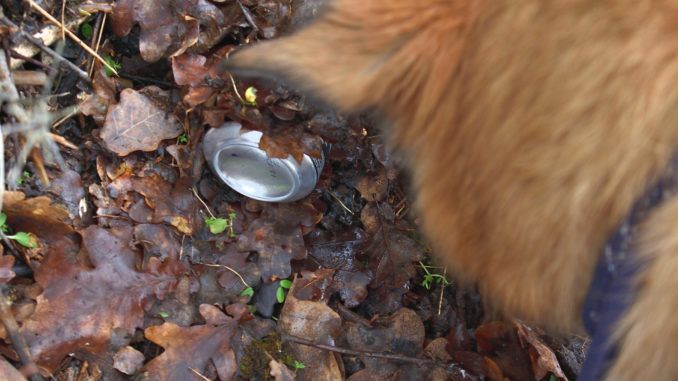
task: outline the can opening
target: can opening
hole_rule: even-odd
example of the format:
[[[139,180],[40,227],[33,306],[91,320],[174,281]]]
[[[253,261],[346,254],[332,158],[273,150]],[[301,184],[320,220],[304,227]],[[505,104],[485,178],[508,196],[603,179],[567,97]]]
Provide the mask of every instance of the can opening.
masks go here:
[[[284,164],[282,160],[269,158],[263,150],[253,150],[250,146],[234,144],[219,153],[215,165],[224,181],[235,190],[245,195],[262,200],[281,198],[291,193],[295,186],[295,179],[289,168]]]

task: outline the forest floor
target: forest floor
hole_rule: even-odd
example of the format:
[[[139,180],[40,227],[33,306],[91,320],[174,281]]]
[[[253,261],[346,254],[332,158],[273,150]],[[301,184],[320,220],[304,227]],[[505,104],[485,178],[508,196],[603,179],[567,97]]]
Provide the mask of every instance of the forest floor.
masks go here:
[[[120,0],[114,3],[2,0],[0,74],[4,162],[7,173],[3,200],[0,317],[0,379],[113,380],[344,380],[574,380],[583,358],[585,338],[555,339],[522,321],[493,319],[485,314],[478,292],[455,283],[419,234],[406,177],[367,116],[349,116],[317,106],[284,84],[260,79],[240,79],[218,69],[229,53],[243,45],[289,33],[317,11],[317,0],[257,0]],[[201,144],[206,129],[221,126],[227,120],[264,133],[260,146],[272,157],[318,157],[320,138],[332,145],[316,188],[304,199],[290,203],[265,203],[241,196],[218,180],[205,164]]]

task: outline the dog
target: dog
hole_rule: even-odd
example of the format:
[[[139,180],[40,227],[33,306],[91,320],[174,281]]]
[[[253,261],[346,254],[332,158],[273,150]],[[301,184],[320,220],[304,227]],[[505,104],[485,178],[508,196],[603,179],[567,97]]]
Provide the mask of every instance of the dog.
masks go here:
[[[559,332],[581,332],[583,310],[597,267],[605,267],[605,247],[652,185],[665,176],[678,148],[678,1],[660,0],[329,0],[315,20],[290,36],[256,44],[232,55],[228,65],[235,73],[264,74],[285,78],[295,86],[347,112],[373,112],[382,121],[388,142],[404,157],[410,171],[424,233],[458,279],[478,286],[487,301],[505,314],[533,321]],[[581,378],[622,381],[678,379],[678,271],[678,199],[667,190],[659,203],[637,217],[633,226],[625,226],[632,260],[625,266],[633,268],[618,319],[612,320],[604,346],[614,355],[599,369]]]

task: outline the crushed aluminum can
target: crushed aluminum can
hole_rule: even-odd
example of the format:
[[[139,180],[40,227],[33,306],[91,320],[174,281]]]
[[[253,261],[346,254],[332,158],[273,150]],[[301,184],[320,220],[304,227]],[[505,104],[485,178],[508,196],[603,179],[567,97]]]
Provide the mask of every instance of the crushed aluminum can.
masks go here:
[[[259,142],[263,134],[258,131],[250,131],[240,134],[241,124],[233,122],[227,122],[222,127],[210,129],[205,135],[203,142],[203,151],[207,162],[213,172],[225,183],[239,193],[254,199],[270,202],[290,202],[304,198],[314,189],[324,165],[325,157],[329,149],[329,145],[323,142],[321,159],[316,159],[304,154],[301,163],[297,162],[291,155],[284,159],[268,157],[265,151],[259,149]]]

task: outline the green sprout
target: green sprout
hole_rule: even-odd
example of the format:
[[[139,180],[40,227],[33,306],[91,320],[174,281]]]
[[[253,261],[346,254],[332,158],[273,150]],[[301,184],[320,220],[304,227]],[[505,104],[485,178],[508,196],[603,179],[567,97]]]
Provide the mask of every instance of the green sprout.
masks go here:
[[[285,300],[285,289],[289,290],[292,284],[291,280],[284,279],[280,281],[279,286],[276,292],[276,296],[278,303],[283,303]]]
[[[167,312],[166,312],[158,312],[157,315],[165,319],[170,316],[169,315]]]
[[[122,68],[121,64],[111,57],[107,55],[104,59],[109,66],[113,67],[116,71]],[[107,76],[111,76],[114,74],[108,68],[104,66]]]
[[[93,29],[92,25],[88,23],[85,23],[81,25],[80,30],[83,37],[87,39],[88,38],[93,35]]]
[[[18,185],[22,185],[24,181],[30,178],[30,174],[28,171],[24,171],[21,177],[17,179],[17,181]]]
[[[205,223],[208,228],[212,234],[219,234],[223,232],[228,228],[228,236],[232,238],[236,236],[233,230],[233,221],[237,215],[234,213],[229,213],[228,219],[224,218],[218,218],[213,216],[205,219]]]
[[[302,369],[306,368],[305,364],[304,363],[297,360],[294,360],[293,364],[290,365],[293,366],[294,370],[294,372],[296,372],[300,369]]]
[[[241,296],[252,296],[254,295],[254,291],[252,287],[246,287],[241,294]]]
[[[18,232],[13,235],[8,235],[7,238],[14,240],[23,246],[30,248],[34,248],[38,246],[34,239],[28,233],[22,232]],[[9,227],[6,224],[7,217],[4,212],[0,214],[0,230],[5,233],[8,232]]]
[[[186,144],[188,140],[187,139],[186,133],[182,133],[177,139],[178,144]]]
[[[430,290],[434,282],[441,284],[445,287],[453,283],[448,281],[444,275],[429,272],[428,268],[432,266],[426,266],[419,260],[419,265],[425,271],[424,279],[421,284],[424,287],[428,290]]]

